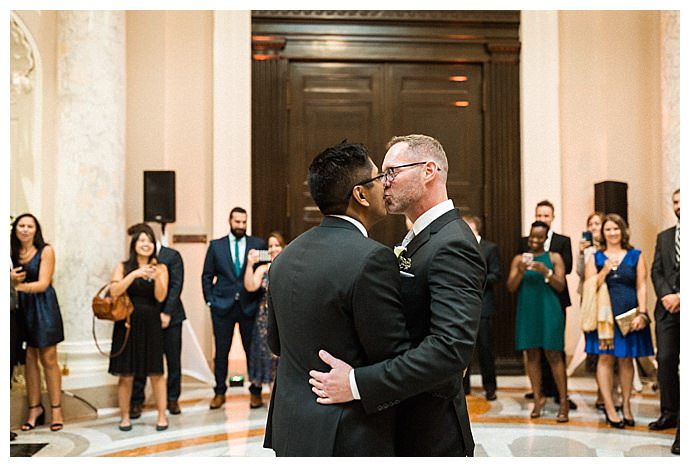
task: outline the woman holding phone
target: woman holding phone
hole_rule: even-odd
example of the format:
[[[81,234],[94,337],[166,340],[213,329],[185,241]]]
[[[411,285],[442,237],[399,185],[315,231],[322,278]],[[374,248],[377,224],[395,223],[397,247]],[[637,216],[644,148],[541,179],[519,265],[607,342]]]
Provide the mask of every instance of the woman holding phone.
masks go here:
[[[565,265],[559,253],[545,251],[544,246],[549,228],[544,222],[537,221],[532,224],[528,240],[528,252],[513,258],[507,283],[508,291],[518,292],[516,320],[516,349],[525,352],[527,359],[527,371],[534,395],[534,404],[530,417],[538,419],[547,399],[541,393],[541,348],[548,360],[560,398],[560,405],[556,420],[560,422],[568,422],[569,406],[567,396],[567,381],[565,367],[561,354],[564,348],[564,334],[565,322],[557,293],[564,289],[565,283]]]
[[[264,383],[269,384],[270,392],[275,378],[278,357],[271,352],[268,346],[267,339],[268,311],[267,312],[268,273],[271,263],[278,256],[285,246],[285,240],[281,234],[275,231],[270,233],[267,239],[269,262],[264,262],[259,251],[253,249],[248,252],[247,263],[244,280],[245,289],[251,293],[260,289],[262,293],[259,307],[253,329],[248,372],[250,381],[254,385],[260,387]],[[263,405],[263,401],[250,401],[250,408],[257,408]],[[255,267],[256,263],[262,263]]]
[[[25,372],[28,403],[28,414],[25,422],[21,427],[21,431],[29,431],[44,423],[46,411],[41,402],[41,383],[39,361],[43,368],[51,409],[51,431],[60,431],[63,427],[63,416],[61,406],[61,373],[57,357],[57,344],[64,340],[63,324],[59,306],[52,282],[55,264],[55,256],[54,249],[44,241],[40,224],[34,215],[27,213],[16,218],[11,227],[11,255],[13,266],[10,275],[19,297],[19,311],[18,315],[23,336],[27,343]]]

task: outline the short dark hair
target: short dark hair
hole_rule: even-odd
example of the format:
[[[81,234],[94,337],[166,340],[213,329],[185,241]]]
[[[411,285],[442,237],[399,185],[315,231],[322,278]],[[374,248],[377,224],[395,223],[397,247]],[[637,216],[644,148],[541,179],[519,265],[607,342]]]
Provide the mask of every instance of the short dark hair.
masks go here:
[[[551,208],[552,212],[555,213],[555,208],[553,204],[548,200],[543,200],[539,202],[538,202],[535,209],[539,207],[544,206]]]
[[[675,195],[680,193],[680,188],[677,188],[672,194],[672,196],[676,196]]]
[[[240,207],[235,207],[233,208],[232,208],[229,214],[228,220],[229,220],[233,217],[232,216],[234,213],[247,214],[247,212],[244,208]]]
[[[542,221],[536,221],[531,224],[531,229],[534,228],[543,228],[547,230],[548,231],[549,229],[549,225]]]
[[[311,197],[324,215],[337,214],[344,214],[348,206],[352,189],[360,181],[369,177],[372,165],[367,147],[362,144],[343,142],[324,150],[314,158],[309,167],[308,176],[308,181]]]

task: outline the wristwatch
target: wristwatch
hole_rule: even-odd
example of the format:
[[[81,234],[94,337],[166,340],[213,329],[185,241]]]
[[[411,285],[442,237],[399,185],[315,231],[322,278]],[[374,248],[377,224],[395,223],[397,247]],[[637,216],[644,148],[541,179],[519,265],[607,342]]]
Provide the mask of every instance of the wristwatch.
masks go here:
[[[544,281],[545,283],[549,284],[550,280],[554,273],[552,269],[549,269],[548,274],[545,276]]]

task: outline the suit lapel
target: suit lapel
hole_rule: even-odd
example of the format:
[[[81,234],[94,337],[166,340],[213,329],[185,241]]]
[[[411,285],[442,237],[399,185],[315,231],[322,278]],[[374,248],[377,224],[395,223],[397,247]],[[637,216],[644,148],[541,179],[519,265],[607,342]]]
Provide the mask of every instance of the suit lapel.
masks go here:
[[[441,230],[448,223],[455,220],[460,219],[459,213],[457,209],[454,209],[445,213],[435,220],[412,239],[408,245],[406,257],[410,257],[423,245],[432,237],[430,236]]]
[[[225,236],[220,240],[221,256],[221,260],[230,272],[232,276],[236,277],[233,257],[230,250],[230,241],[229,236]]]

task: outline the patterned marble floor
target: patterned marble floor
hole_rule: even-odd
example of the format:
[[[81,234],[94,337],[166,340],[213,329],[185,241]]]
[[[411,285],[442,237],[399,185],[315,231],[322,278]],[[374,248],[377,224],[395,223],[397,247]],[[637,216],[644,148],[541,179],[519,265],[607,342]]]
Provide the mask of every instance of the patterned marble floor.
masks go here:
[[[170,417],[170,429],[164,432],[155,432],[155,411],[147,406],[141,418],[134,421],[132,432],[121,432],[117,428],[119,418],[116,409],[100,409],[97,419],[66,424],[65,430],[52,434],[46,426],[29,432],[19,432],[19,437],[9,445],[11,457],[30,455],[37,457],[141,457],[176,457],[273,456],[273,452],[262,447],[267,407],[250,410],[247,390],[242,388],[231,388],[229,400],[222,409],[212,411],[207,408],[213,391],[198,384],[184,384],[181,404],[183,414]],[[499,377],[498,399],[492,402],[484,400],[479,377],[472,375],[473,392],[468,398],[476,447],[475,455],[479,457],[555,457],[566,456],[617,457],[625,456],[638,457],[658,456],[671,457],[670,449],[674,436],[674,430],[650,432],[646,424],[657,417],[658,398],[648,387],[634,395],[633,405],[637,426],[620,430],[607,427],[601,414],[594,408],[595,388],[591,377],[569,379],[571,399],[579,405],[578,410],[571,412],[569,424],[557,424],[555,418],[558,407],[552,402],[546,405],[542,418],[530,420],[531,403],[523,398],[528,385],[526,377]]]

